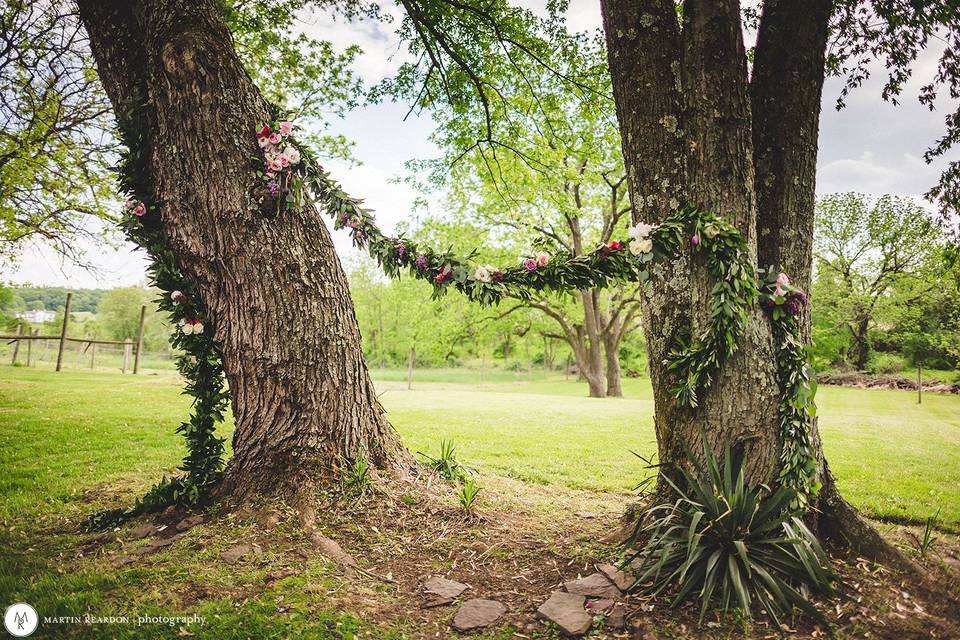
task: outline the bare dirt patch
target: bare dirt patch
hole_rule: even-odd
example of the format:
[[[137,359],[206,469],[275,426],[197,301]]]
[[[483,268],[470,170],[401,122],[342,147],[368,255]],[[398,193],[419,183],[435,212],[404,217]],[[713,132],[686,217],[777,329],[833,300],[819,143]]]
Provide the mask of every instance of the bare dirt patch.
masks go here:
[[[452,488],[442,483],[404,487],[386,493],[370,492],[361,498],[330,500],[318,512],[318,526],[355,558],[362,572],[348,576],[330,562],[327,574],[301,579],[317,552],[297,528],[295,515],[273,505],[260,513],[213,514],[185,532],[175,526],[190,514],[168,512],[155,521],[180,537],[157,553],[136,557],[135,562],[159,566],[187,564],[190,578],[156,586],[185,608],[209,599],[228,597],[239,603],[270,589],[277,590],[277,624],[285,615],[283,591],[307,593],[317,608],[349,612],[379,628],[399,629],[410,638],[457,637],[451,623],[460,603],[468,599],[497,600],[507,611],[483,637],[554,637],[556,630],[536,617],[536,610],[566,582],[598,572],[599,566],[616,560],[620,516],[632,500],[631,495],[583,491],[527,484],[511,479],[483,476],[483,501],[475,516],[466,515],[458,505]],[[835,558],[843,583],[838,597],[820,605],[840,638],[960,638],[959,569],[948,559],[960,557],[958,537],[938,532],[934,548],[922,562],[931,577],[921,583],[854,556],[842,555]],[[766,638],[779,636],[762,617],[751,622],[708,615],[703,626],[697,626],[698,607],[693,603],[672,610],[667,600],[626,595],[626,619],[623,631],[611,629],[608,616],[595,615],[592,638]],[[117,540],[86,546],[100,556],[123,556],[163,535],[137,540],[129,534],[141,521],[117,533]],[[423,586],[432,578],[443,578],[468,585],[451,603],[440,603]],[[825,638],[827,631],[799,618],[785,630],[789,638]],[[918,529],[895,526],[889,536],[903,548],[913,548]],[[231,563],[223,562],[222,553],[240,547],[262,551],[241,554]],[[93,562],[87,553],[76,562]]]

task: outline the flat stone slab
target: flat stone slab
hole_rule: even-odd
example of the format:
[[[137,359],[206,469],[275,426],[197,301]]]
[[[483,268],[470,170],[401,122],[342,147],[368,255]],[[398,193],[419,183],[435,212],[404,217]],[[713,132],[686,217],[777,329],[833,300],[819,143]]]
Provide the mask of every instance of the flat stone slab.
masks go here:
[[[585,596],[561,591],[554,591],[548,600],[538,607],[536,614],[537,618],[550,621],[557,625],[563,633],[572,636],[581,636],[589,631],[592,625],[592,617],[584,610]]]
[[[236,564],[242,558],[254,552],[254,548],[250,545],[246,544],[238,544],[220,553],[221,560],[226,563],[232,565]]]
[[[193,527],[204,522],[204,516],[199,514],[190,516],[183,519],[176,524],[176,530],[182,532],[187,531]]]
[[[452,624],[456,630],[463,632],[486,627],[494,623],[502,617],[506,611],[506,607],[498,601],[483,599],[471,599],[464,602],[454,617]]]
[[[596,567],[602,573],[621,591],[626,592],[632,586],[635,581],[634,576],[617,568],[617,567],[611,564],[601,564]]]
[[[155,525],[149,523],[145,524],[142,524],[130,530],[127,534],[133,539],[141,539],[151,535],[156,532],[157,528]]]
[[[622,631],[626,626],[626,617],[627,611],[626,606],[622,603],[617,603],[613,608],[608,615],[606,619],[605,626],[614,631]]]
[[[427,593],[444,598],[454,599],[461,595],[468,587],[466,584],[441,577],[432,577],[424,583],[424,589]]]
[[[598,572],[588,576],[564,583],[564,588],[568,593],[596,598],[610,598],[615,599],[621,597],[621,591],[602,573]]]

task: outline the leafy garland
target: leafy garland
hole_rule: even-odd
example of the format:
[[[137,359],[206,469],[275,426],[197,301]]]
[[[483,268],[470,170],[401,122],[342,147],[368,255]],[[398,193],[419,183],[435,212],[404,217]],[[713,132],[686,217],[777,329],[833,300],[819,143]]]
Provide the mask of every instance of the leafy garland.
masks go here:
[[[176,367],[186,381],[184,393],[193,398],[192,415],[175,430],[186,439],[187,453],[179,469],[184,474],[169,478],[164,478],[133,505],[124,509],[113,509],[91,515],[86,526],[93,529],[111,528],[141,514],[159,511],[171,505],[194,507],[200,505],[223,474],[224,439],[216,436],[216,425],[223,422],[229,402],[220,350],[212,338],[213,333],[199,293],[178,267],[176,258],[168,243],[158,211],[160,206],[153,194],[148,161],[149,148],[142,135],[147,128],[142,110],[135,106],[125,113],[118,114],[119,133],[126,150],[118,167],[121,189],[131,195],[124,207],[125,213],[120,224],[128,239],[147,251],[151,259],[148,275],[150,283],[166,293],[158,301],[158,305],[178,328],[170,337],[171,345],[183,353],[176,360]]]
[[[667,216],[659,225],[637,224],[625,244],[615,240],[578,257],[567,251],[526,255],[518,265],[501,269],[488,265],[470,267],[476,251],[465,257],[419,245],[408,238],[385,236],[361,201],[350,196],[322,169],[309,150],[292,139],[292,122],[276,119],[261,127],[256,136],[261,152],[251,161],[262,182],[251,189],[262,213],[277,217],[289,208],[303,209],[313,197],[333,220],[335,229],[348,228],[355,247],[366,249],[388,276],[396,278],[403,272],[432,284],[434,299],[452,288],[484,306],[497,305],[505,296],[528,301],[536,291],[573,291],[649,280],[654,261],[679,259],[684,246],[701,256],[713,281],[708,326],[701,335],[681,341],[669,354],[666,365],[674,379],[672,391],[680,407],[698,407],[698,394],[710,386],[723,361],[733,354],[746,326],[748,309],[760,294],[762,305],[770,310],[777,339],[778,382],[782,393],[778,413],[783,444],[780,482],[796,490],[795,509],[803,510],[818,487],[814,483],[816,466],[808,433],[815,389],[796,317],[806,298],[781,274],[772,280],[767,272],[761,295],[741,232],[716,214],[688,205]],[[131,195],[121,225],[128,238],[146,250],[153,261],[148,273],[152,284],[167,293],[158,304],[180,328],[171,338],[172,346],[183,351],[176,364],[187,382],[184,393],[193,397],[193,415],[176,430],[186,438],[188,452],[180,468],[185,474],[161,481],[130,508],[111,510],[90,516],[88,527],[107,528],[144,513],[158,511],[170,505],[198,506],[223,475],[224,440],[214,435],[228,405],[221,351],[214,341],[200,294],[180,270],[165,236],[149,178],[148,149],[141,132],[145,131],[138,108],[118,118],[121,138],[127,149],[118,170],[122,189]]]
[[[802,340],[798,317],[807,300],[805,293],[791,284],[788,275],[772,268],[761,272],[761,306],[769,312],[774,331],[778,381],[781,397],[778,407],[778,417],[782,446],[780,458],[779,484],[793,489],[795,496],[791,509],[803,512],[809,505],[810,500],[818,491],[821,485],[817,479],[817,462],[811,442],[810,429],[812,417],[816,415],[815,397],[817,386],[808,351]]]

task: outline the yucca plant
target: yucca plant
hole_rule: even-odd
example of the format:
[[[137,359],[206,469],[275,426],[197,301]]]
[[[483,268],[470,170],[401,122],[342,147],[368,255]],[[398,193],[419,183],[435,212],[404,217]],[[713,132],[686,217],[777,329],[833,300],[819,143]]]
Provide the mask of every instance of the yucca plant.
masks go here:
[[[370,464],[361,450],[358,452],[351,465],[346,467],[343,471],[342,480],[345,490],[352,491],[358,494],[363,494],[369,485],[370,479]]]
[[[461,506],[467,514],[472,514],[477,497],[481,490],[472,476],[466,476],[461,487],[458,497]]]
[[[637,576],[634,589],[650,594],[670,594],[672,607],[698,596],[701,602],[700,622],[711,605],[725,612],[738,608],[746,617],[751,615],[755,604],[760,604],[779,630],[783,618],[798,608],[826,626],[826,621],[809,600],[809,594],[833,594],[836,577],[820,544],[801,520],[788,510],[794,495],[791,489],[784,487],[773,489],[762,483],[752,484],[746,481],[744,457],[725,447],[722,463],[718,462],[708,444],[704,442],[704,464],[689,455],[688,467],[678,469],[674,480],[665,473],[660,476],[673,490],[677,498],[674,503],[653,506],[644,513],[626,544],[630,551],[625,560]]]
[[[455,454],[456,447],[453,440],[442,440],[440,444],[440,452],[439,456],[435,458],[427,454],[420,452],[417,453],[424,458],[428,465],[436,471],[449,482],[464,482],[472,471],[458,461]]]

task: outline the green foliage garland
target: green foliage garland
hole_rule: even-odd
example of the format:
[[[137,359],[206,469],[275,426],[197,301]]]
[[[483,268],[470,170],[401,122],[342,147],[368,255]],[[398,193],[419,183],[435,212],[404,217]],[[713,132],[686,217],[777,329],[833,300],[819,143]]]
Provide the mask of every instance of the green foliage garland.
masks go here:
[[[89,528],[103,529],[113,527],[140,514],[159,511],[170,505],[193,507],[201,504],[210,489],[221,477],[223,468],[224,440],[216,436],[216,426],[223,421],[229,398],[225,383],[221,352],[212,337],[213,333],[199,293],[178,267],[175,255],[168,244],[159,215],[159,203],[153,195],[148,162],[149,148],[141,133],[147,130],[142,109],[135,108],[117,116],[120,135],[126,149],[118,168],[121,188],[131,196],[120,224],[128,239],[145,249],[152,259],[148,274],[151,283],[166,294],[159,300],[159,306],[179,329],[171,337],[171,346],[184,352],[175,363],[186,381],[184,393],[193,398],[193,413],[177,430],[186,439],[187,453],[179,469],[184,474],[171,478],[164,478],[132,506],[124,509],[114,509],[92,515],[87,524]],[[188,326],[202,326],[202,332],[186,331]]]
[[[809,501],[819,490],[820,484],[817,480],[817,463],[810,436],[811,419],[817,413],[814,401],[817,385],[808,350],[801,337],[799,311],[807,302],[804,292],[790,284],[787,276],[772,268],[761,272],[761,303],[770,313],[776,349],[778,384],[782,395],[777,409],[782,445],[778,483],[793,490],[796,494],[791,506],[795,511],[804,511],[809,505]]]

